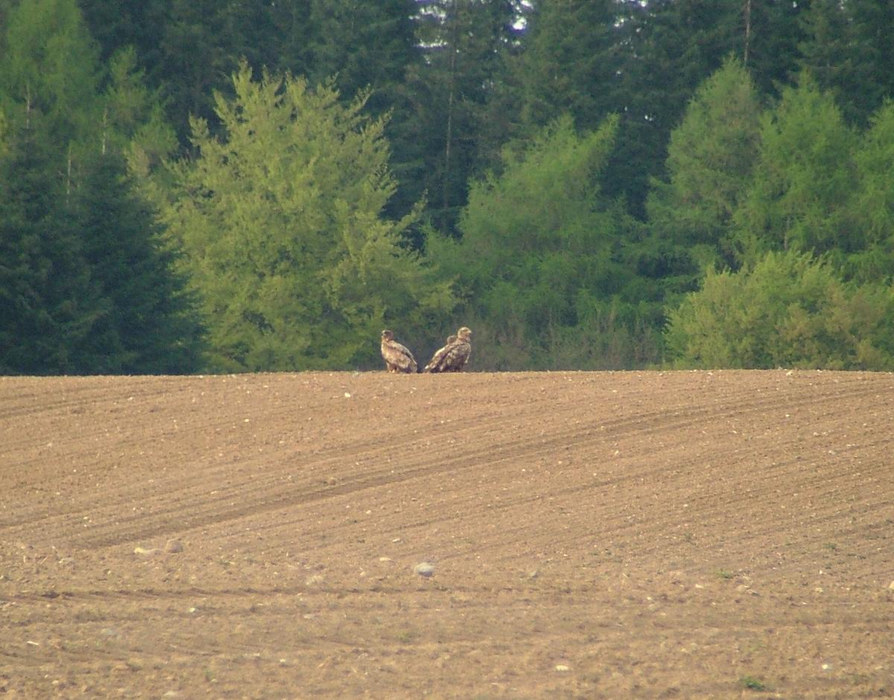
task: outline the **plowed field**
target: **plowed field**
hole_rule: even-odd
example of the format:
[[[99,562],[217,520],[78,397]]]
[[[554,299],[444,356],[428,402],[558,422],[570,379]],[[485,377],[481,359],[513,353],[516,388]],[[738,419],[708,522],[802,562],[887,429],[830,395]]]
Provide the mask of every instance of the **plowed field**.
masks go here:
[[[762,372],[484,373],[414,376],[347,372],[188,377],[1,378],[0,397],[0,693],[10,697],[296,698],[329,697],[585,698],[890,697],[894,688],[894,374],[779,371]]]

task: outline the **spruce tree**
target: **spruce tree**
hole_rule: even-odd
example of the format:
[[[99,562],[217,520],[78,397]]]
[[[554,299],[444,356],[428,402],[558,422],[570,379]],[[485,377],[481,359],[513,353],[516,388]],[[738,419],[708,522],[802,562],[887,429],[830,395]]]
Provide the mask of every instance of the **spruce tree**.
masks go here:
[[[67,205],[64,182],[59,174],[58,159],[47,149],[47,140],[33,125],[39,115],[32,115],[32,125],[12,134],[6,156],[0,159],[0,372],[7,374],[55,374],[78,373],[82,371],[80,348],[109,310],[91,276],[85,260],[80,236]]]
[[[106,312],[79,346],[81,372],[138,374],[187,373],[201,369],[201,330],[192,300],[185,290],[186,279],[174,271],[174,252],[164,240],[153,209],[139,195],[121,157],[112,152],[96,158],[78,191],[74,221],[83,243],[83,256]]]
[[[874,0],[849,0],[845,3],[834,0],[812,0],[802,18],[803,38],[799,46],[801,51],[800,66],[812,74],[821,88],[834,95],[838,105],[848,122],[865,128],[873,113],[881,107],[886,99],[894,98],[894,74],[891,69],[894,58],[894,48],[891,38],[894,33],[894,6],[889,2]]]
[[[461,211],[467,200],[470,179],[480,175],[491,153],[490,149],[480,150],[483,138],[492,146],[492,136],[486,122],[495,86],[501,79],[502,55],[511,47],[514,34],[513,23],[517,15],[515,5],[507,0],[484,2],[476,0],[420,0],[419,7],[417,39],[424,50],[424,61],[416,65],[408,77],[406,92],[413,115],[413,132],[406,135],[419,144],[418,181],[427,197],[427,212],[436,229],[446,235],[458,235],[456,224]]]
[[[855,155],[858,178],[857,192],[852,204],[856,226],[865,236],[865,249],[853,252],[846,261],[846,275],[862,282],[874,281],[890,284],[894,281],[894,103],[888,102],[874,115],[869,126],[861,136],[860,145]]]

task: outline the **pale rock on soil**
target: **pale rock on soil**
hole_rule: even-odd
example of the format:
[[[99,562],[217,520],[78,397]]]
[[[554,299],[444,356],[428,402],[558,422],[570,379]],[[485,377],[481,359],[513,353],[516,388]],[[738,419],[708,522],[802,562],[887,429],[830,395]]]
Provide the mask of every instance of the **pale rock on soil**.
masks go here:
[[[313,697],[605,698],[716,697],[852,698],[894,696],[894,374],[772,371],[397,375],[347,372],[185,377],[0,378],[0,694],[9,697],[141,697],[288,698]]]

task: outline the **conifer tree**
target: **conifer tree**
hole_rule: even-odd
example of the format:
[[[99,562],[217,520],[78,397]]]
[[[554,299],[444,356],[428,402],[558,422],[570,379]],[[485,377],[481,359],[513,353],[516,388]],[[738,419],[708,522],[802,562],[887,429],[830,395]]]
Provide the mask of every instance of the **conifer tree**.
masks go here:
[[[799,60],[800,66],[812,74],[820,87],[834,96],[839,107],[850,124],[866,127],[873,113],[881,107],[886,99],[894,98],[894,74],[891,69],[894,58],[894,47],[890,38],[894,32],[894,7],[891,3],[874,0],[812,0],[803,14],[802,23],[804,36],[799,45],[801,53]]]
[[[761,111],[755,87],[742,63],[736,59],[728,59],[724,66],[703,83],[688,106],[682,122],[671,134],[666,165],[668,182],[654,181],[648,202],[649,222],[663,239],[683,249],[703,266],[717,264],[724,266],[734,264],[730,240],[733,215],[747,191],[758,155]]]
[[[624,259],[626,240],[635,236],[636,225],[601,190],[601,180],[617,131],[617,119],[608,119],[598,131],[577,133],[569,116],[546,127],[526,149],[505,150],[502,171],[474,182],[460,221],[462,236],[459,242],[431,241],[432,256],[451,274],[456,275],[465,300],[464,316],[483,346],[476,354],[476,366],[491,369],[619,368],[650,359],[650,339],[658,333],[639,325],[643,319],[626,293],[635,273]]]
[[[81,155],[77,149],[99,120],[96,97],[99,88],[98,51],[83,20],[75,0],[35,0],[19,4],[10,13],[8,25],[5,29],[5,49],[0,55],[0,104],[6,97],[8,118],[24,115],[26,109],[43,114],[43,127],[51,138],[50,145],[76,159]],[[13,104],[28,107],[18,110],[8,108]],[[72,146],[76,149],[73,155],[69,153]]]
[[[0,374],[45,374],[78,373],[82,370],[80,348],[107,310],[84,259],[82,242],[65,203],[63,181],[57,174],[55,154],[48,152],[46,139],[39,135],[32,121],[31,126],[13,134],[5,157],[0,158]]]
[[[864,233],[853,224],[853,210],[850,205],[857,184],[854,156],[857,146],[856,134],[845,124],[841,113],[830,94],[822,92],[810,76],[805,74],[798,86],[784,89],[780,105],[763,117],[760,138],[760,151],[752,182],[734,216],[735,235],[743,263],[754,263],[770,250],[795,250],[819,255],[831,253],[838,257],[865,248]]]
[[[191,297],[185,290],[186,280],[174,270],[174,253],[163,238],[153,210],[141,197],[126,170],[123,158],[114,153],[106,153],[93,162],[76,197],[74,222],[82,242],[84,262],[106,311],[80,346],[79,371],[83,373],[179,374],[201,370],[202,333]]]
[[[769,252],[751,268],[737,271],[709,271],[700,290],[691,294],[668,315],[667,344],[670,357],[679,367],[761,369],[784,367],[884,370],[894,369],[894,339],[889,320],[894,308],[894,291],[889,285],[875,284],[856,286],[843,282],[831,264],[808,253],[791,250]]]
[[[514,3],[504,0],[481,2],[477,0],[419,0],[417,40],[425,51],[424,61],[414,65],[408,78],[406,95],[415,121],[406,137],[420,144],[416,171],[428,202],[427,210],[434,227],[444,235],[457,235],[456,223],[467,198],[470,179],[480,175],[491,153],[489,149],[479,150],[484,136],[489,133],[487,122],[489,102],[494,93],[494,87],[501,79],[502,56],[510,46],[514,35],[513,22],[517,15]]]
[[[195,316],[171,267],[173,254],[164,246],[153,215],[137,193],[137,184],[125,174],[122,156],[125,152],[144,175],[169,152],[173,139],[160,114],[158,100],[145,89],[132,52],[124,51],[113,57],[105,91],[100,92],[104,71],[74,0],[40,0],[21,4],[13,11],[6,35],[10,51],[0,56],[0,105],[10,118],[7,155],[0,177],[0,187],[6,192],[0,214],[5,251],[0,291],[9,301],[5,343],[12,357],[4,366],[9,371],[40,373],[153,372],[188,372],[199,368],[198,333]],[[8,338],[22,337],[18,345]]]
[[[418,258],[399,247],[400,234],[412,220],[390,221],[381,215],[396,186],[388,169],[388,146],[383,137],[384,122],[363,116],[363,95],[346,106],[330,84],[312,89],[304,79],[265,74],[257,81],[245,63],[233,77],[233,100],[217,95],[217,114],[224,131],[220,138],[211,134],[205,121],[193,120],[193,141],[198,157],[176,163],[171,171],[177,183],[167,202],[165,218],[185,253],[184,264],[202,301],[215,368],[230,370],[312,369],[378,366],[378,334],[384,325],[400,325],[405,337],[427,319],[452,307],[449,285],[436,281]]]
[[[851,205],[856,228],[860,230],[865,238],[865,249],[852,252],[846,262],[845,275],[861,282],[877,281],[890,284],[894,279],[894,103],[888,101],[873,117],[870,125],[860,138],[860,145],[855,155],[858,178],[857,193]]]

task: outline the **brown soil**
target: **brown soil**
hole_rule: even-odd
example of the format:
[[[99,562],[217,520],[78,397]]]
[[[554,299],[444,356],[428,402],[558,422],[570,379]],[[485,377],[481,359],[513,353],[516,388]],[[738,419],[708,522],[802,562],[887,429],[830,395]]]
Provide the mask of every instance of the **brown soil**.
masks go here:
[[[10,697],[375,697],[541,698],[710,697],[852,698],[894,696],[894,374],[779,371],[760,372],[518,373],[413,376],[349,372],[192,377],[0,378],[0,693]],[[428,577],[413,570],[424,561],[434,566]]]

